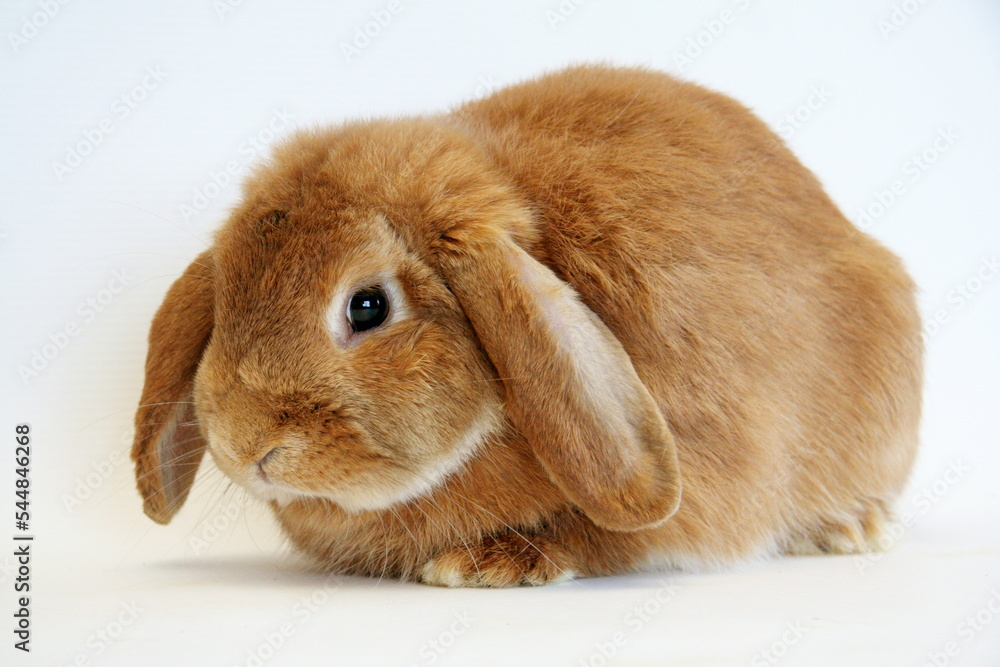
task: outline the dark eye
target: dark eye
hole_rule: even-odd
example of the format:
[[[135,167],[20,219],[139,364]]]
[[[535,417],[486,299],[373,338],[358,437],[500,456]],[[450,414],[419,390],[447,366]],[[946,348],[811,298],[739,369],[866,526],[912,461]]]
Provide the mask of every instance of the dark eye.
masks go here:
[[[381,287],[369,287],[356,292],[350,299],[347,312],[348,319],[355,332],[365,331],[379,326],[386,320],[389,310],[389,302],[387,296]]]

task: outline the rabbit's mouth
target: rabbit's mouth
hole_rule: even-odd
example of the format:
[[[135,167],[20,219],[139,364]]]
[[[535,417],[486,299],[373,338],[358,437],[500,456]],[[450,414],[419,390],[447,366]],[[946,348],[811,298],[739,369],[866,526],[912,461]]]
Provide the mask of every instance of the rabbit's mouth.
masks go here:
[[[452,447],[436,456],[415,460],[368,451],[363,454],[355,452],[334,462],[317,460],[317,449],[295,436],[286,436],[282,443],[269,449],[255,461],[241,461],[224,442],[208,428],[209,451],[220,469],[257,499],[283,507],[294,501],[320,500],[331,501],[349,513],[384,510],[428,494],[465,465],[492,435],[500,430],[499,406],[487,407]]]

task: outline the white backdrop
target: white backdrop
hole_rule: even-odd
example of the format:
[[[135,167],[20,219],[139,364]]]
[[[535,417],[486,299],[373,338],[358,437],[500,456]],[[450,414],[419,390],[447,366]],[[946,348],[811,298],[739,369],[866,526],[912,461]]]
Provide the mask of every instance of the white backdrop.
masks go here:
[[[0,500],[0,578],[5,619],[0,664],[54,665],[476,665],[733,664],[766,665],[997,665],[1000,658],[1000,510],[997,500],[1000,354],[1000,197],[996,157],[1000,136],[1000,5],[989,0],[858,0],[829,3],[774,0],[687,2],[382,0],[345,3],[240,1],[148,3],[23,0],[4,2],[0,118],[0,255],[3,349]],[[127,456],[150,319],[168,286],[200,249],[238,196],[238,180],[275,140],[297,128],[362,117],[436,111],[563,64],[595,60],[656,66],[736,96],[780,132],[850,217],[901,255],[921,286],[928,342],[924,445],[914,478],[899,507],[909,517],[882,558],[787,558],[723,573],[639,575],[569,583],[544,589],[452,590],[351,578],[318,579],[295,570],[268,515],[206,465],[190,502],[170,527],[156,527],[142,515]],[[14,426],[32,425],[31,518],[31,654],[15,651],[11,631],[17,571],[13,556]]]

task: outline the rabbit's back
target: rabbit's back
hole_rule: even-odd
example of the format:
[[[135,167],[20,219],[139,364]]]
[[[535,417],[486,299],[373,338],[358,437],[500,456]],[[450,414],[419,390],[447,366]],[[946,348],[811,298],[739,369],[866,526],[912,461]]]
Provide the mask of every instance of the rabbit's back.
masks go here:
[[[786,546],[802,539],[815,543],[874,514],[881,514],[906,481],[916,450],[921,378],[921,337],[913,284],[895,256],[844,218],[814,177],[761,121],[732,99],[652,71],[588,66],[571,69],[507,89],[458,109],[453,115],[480,140],[496,165],[536,209],[541,241],[530,251],[571,285],[619,338],[677,436],[685,499],[677,516],[663,528],[685,552],[741,553],[760,545]]]

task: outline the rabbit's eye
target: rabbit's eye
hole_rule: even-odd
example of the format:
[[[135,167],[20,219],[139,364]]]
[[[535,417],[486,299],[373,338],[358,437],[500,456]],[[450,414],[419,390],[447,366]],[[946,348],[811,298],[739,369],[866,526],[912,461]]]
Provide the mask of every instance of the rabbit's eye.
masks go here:
[[[348,320],[356,333],[374,328],[382,324],[387,318],[389,311],[389,302],[387,296],[381,287],[368,287],[357,292],[351,297],[347,311]]]

